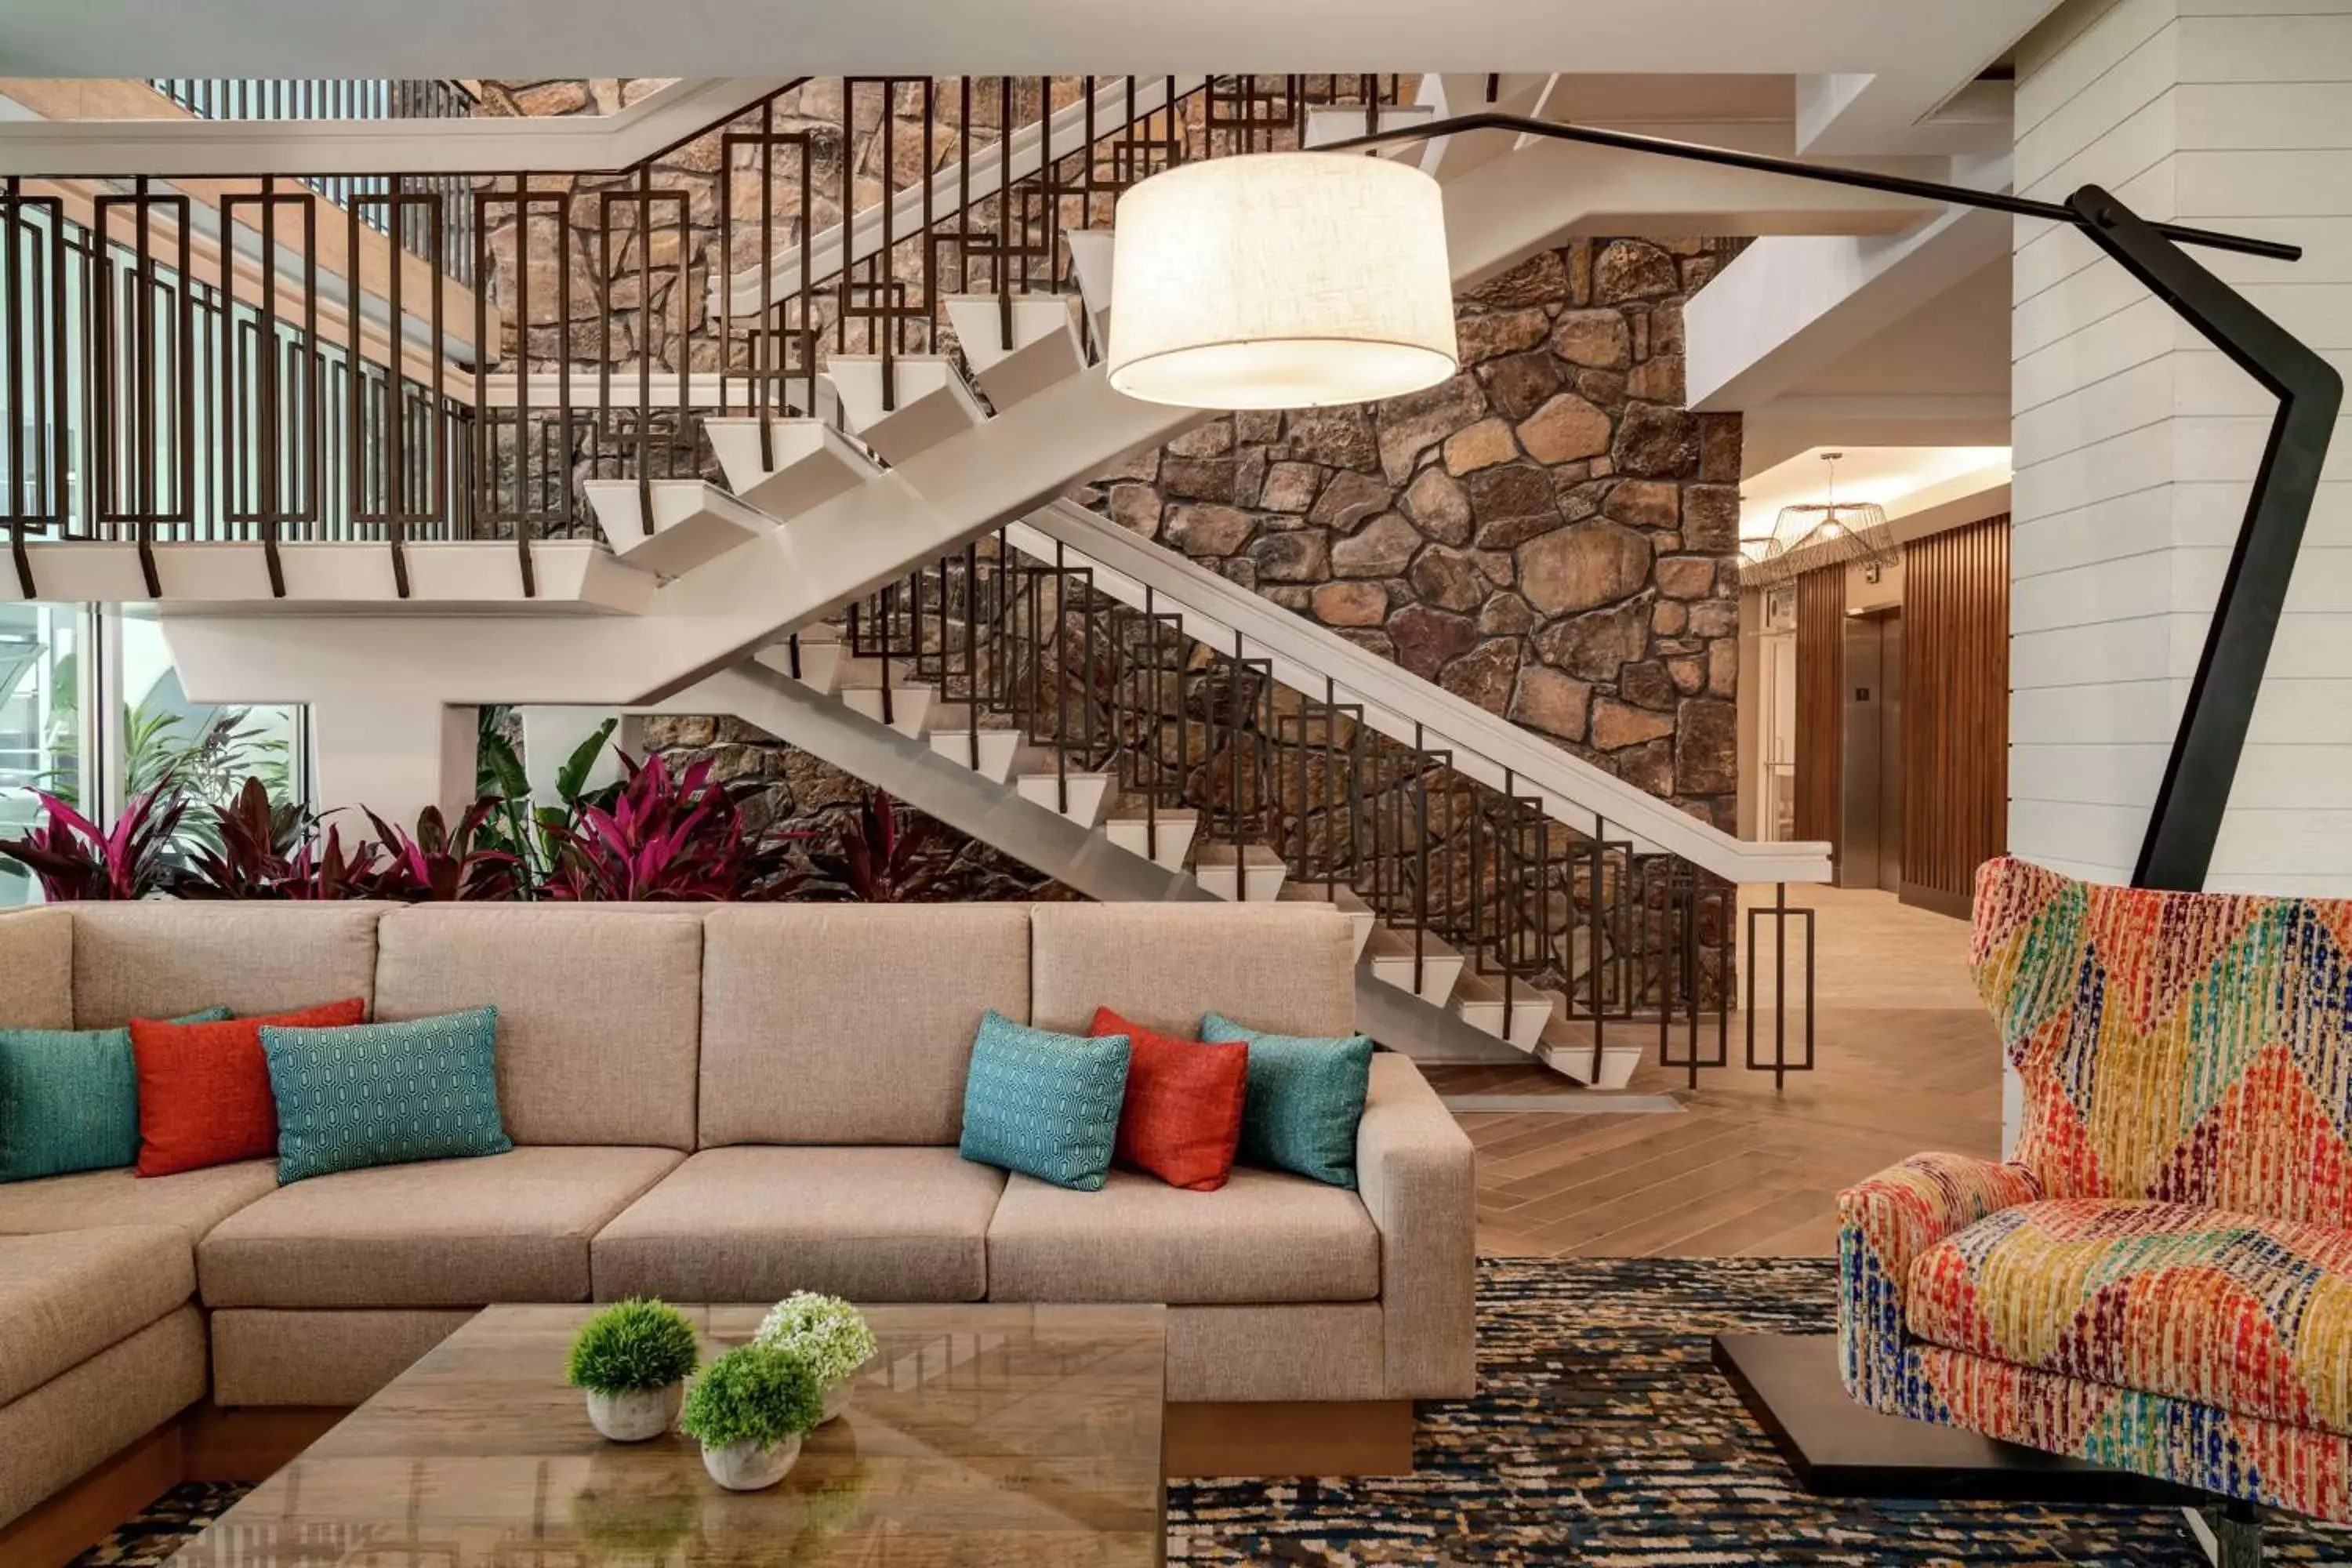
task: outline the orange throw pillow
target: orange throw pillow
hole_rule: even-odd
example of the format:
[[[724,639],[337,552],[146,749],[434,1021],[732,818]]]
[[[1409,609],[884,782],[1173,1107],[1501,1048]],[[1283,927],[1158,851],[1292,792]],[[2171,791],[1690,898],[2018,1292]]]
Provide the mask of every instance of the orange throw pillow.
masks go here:
[[[1104,1006],[1092,1018],[1093,1036],[1126,1035],[1130,1042],[1129,1063],[1114,1158],[1177,1187],[1209,1192],[1225,1185],[1238,1144],[1248,1068],[1245,1042],[1210,1044],[1141,1028]]]
[[[366,1002],[357,997],[289,1013],[199,1024],[135,1020],[130,1025],[137,1075],[141,1145],[135,1169],[140,1176],[156,1176],[278,1154],[278,1121],[267,1062],[258,1037],[261,1026],[341,1027],[365,1022]]]

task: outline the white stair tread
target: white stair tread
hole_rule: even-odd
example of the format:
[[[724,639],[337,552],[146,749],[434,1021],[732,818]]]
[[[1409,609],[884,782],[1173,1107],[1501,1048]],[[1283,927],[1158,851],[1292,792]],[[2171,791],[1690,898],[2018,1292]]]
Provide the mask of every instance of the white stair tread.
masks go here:
[[[1372,124],[1367,124],[1367,111],[1362,106],[1329,105],[1309,107],[1302,143],[1304,149],[1312,150],[1376,131],[1393,131],[1428,122],[1435,117],[1434,106],[1428,104],[1387,104],[1377,107]],[[1406,143],[1381,151],[1383,155],[1419,159],[1420,145]]]
[[[1462,962],[1462,955],[1442,941],[1425,931],[1417,938],[1411,931],[1382,924],[1375,928],[1367,948],[1375,959],[1411,959],[1417,954],[1427,962]]]
[[[1601,1089],[1621,1089],[1627,1086],[1647,1053],[1644,1047],[1628,1042],[1613,1041],[1602,1045],[1596,1075],[1591,1024],[1576,1025],[1557,1019],[1543,1030],[1535,1053],[1543,1063],[1580,1084]]]
[[[667,576],[683,575],[742,544],[773,532],[776,519],[700,479],[659,479],[642,485],[636,479],[590,479],[582,486],[596,521],[615,555],[628,564]]]
[[[1142,826],[1154,821],[1163,826],[1171,825],[1197,826],[1200,813],[1192,808],[1160,807],[1148,813],[1138,808],[1109,819],[1111,823]]]
[[[1096,827],[1116,792],[1116,782],[1109,773],[1072,771],[1066,773],[1044,771],[1021,773],[1014,779],[1016,791],[1023,799],[1057,813],[1089,829]]]
[[[704,424],[729,485],[744,501],[780,520],[789,520],[862,486],[881,471],[878,464],[851,439],[822,421],[809,418],[769,419],[767,451],[761,450],[761,421],[749,417],[707,419]]]
[[[1065,237],[1070,251],[1072,278],[1076,281],[1098,343],[1104,339],[1112,301],[1114,236],[1108,229],[1065,230]]]
[[[1162,868],[1173,871],[1181,871],[1199,825],[1199,813],[1186,808],[1158,808],[1149,812],[1133,810],[1105,821],[1102,826],[1109,842],[1138,856],[1148,858]]]
[[[1371,916],[1370,905],[1345,881],[1328,882],[1318,879],[1286,883],[1280,895],[1283,900],[1328,903],[1352,916]]]
[[[885,691],[877,686],[843,689],[838,696],[846,706],[876,722],[886,722],[908,738],[919,740],[926,738],[934,689],[918,682],[890,687],[886,717]]]
[[[870,655],[856,655],[847,651],[848,644],[843,643],[844,656],[840,674],[840,684],[845,689],[874,689],[883,685],[885,660]],[[889,683],[894,689],[911,684],[929,684],[917,679],[907,659],[894,657],[888,662]]]
[[[1071,310],[1075,297],[1044,292],[1010,296],[1011,341],[1006,342],[1006,300],[994,295],[950,296],[944,302],[968,364],[999,412],[1085,369],[1085,354]]]
[[[982,422],[986,416],[946,355],[891,355],[887,375],[892,394],[885,406],[885,363],[879,355],[835,355],[829,371],[840,393],[847,423],[884,460],[898,464]]]
[[[1020,731],[1013,730],[971,729],[968,722],[943,726],[934,719],[929,737],[933,753],[975,771],[997,784],[1008,783],[1015,771],[1031,756],[1031,750]]]
[[[1237,846],[1223,841],[1202,845],[1195,862],[1201,866],[1230,867],[1236,863],[1237,851],[1240,864],[1251,869],[1276,867],[1288,868],[1281,856],[1270,847],[1255,843]]]

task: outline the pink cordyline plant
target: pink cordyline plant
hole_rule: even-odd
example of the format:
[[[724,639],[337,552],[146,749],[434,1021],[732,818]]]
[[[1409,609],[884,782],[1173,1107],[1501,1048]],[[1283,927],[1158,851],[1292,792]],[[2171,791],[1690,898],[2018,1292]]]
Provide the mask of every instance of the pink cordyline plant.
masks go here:
[[[560,849],[544,895],[552,900],[576,901],[725,901],[743,896],[752,874],[739,809],[723,786],[712,781],[710,763],[699,760],[676,774],[657,753],[639,763],[621,754],[628,776],[609,810],[583,802],[571,824],[552,830]]]
[[[36,790],[44,815],[42,823],[20,838],[0,841],[0,853],[16,859],[36,874],[49,901],[136,900],[162,889],[170,876],[170,847],[186,806],[166,782],[132,798],[110,830],[103,830],[58,796]]]

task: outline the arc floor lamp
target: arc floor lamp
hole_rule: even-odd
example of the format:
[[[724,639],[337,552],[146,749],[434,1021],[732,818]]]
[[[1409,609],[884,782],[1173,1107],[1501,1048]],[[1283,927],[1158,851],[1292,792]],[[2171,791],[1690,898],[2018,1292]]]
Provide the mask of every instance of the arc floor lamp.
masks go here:
[[[1208,408],[1287,407],[1371,400],[1436,384],[1458,370],[1440,187],[1415,167],[1348,153],[1479,132],[1580,143],[2044,219],[2079,230],[2279,400],[2277,409],[2137,858],[2134,886],[2194,891],[2204,883],[2343,395],[2334,368],[2187,254],[2189,247],[2285,261],[2301,259],[2300,247],[2141,218],[2105,189],[2084,184],[2063,204],[1495,112],[1379,131],[1369,110],[1367,132],[1313,153],[1251,154],[1179,167],[1139,184],[1122,199],[1118,216],[1108,372],[1115,387],[1150,400]],[[2014,1449],[1954,1430],[1877,1415],[1845,1396],[1831,1350],[1819,1339],[1727,1335],[1717,1356],[1809,1487],[1850,1495],[2176,1501],[2160,1483]]]
[[[1440,187],[1416,167],[1349,153],[1484,131],[1626,151],[2052,221],[2082,232],[2280,401],[2136,864],[2133,886],[2192,891],[2204,884],[2343,395],[2335,368],[2187,254],[2188,246],[2289,262],[2302,258],[2299,246],[2140,218],[2105,189],[2087,184],[2061,203],[1513,115],[1482,112],[1360,135],[1314,152],[1249,154],[1180,166],[1139,184],[1121,201],[1117,221],[1108,368],[1113,385],[1144,399],[1204,408],[1295,407],[1388,397],[1443,380],[1457,369]]]

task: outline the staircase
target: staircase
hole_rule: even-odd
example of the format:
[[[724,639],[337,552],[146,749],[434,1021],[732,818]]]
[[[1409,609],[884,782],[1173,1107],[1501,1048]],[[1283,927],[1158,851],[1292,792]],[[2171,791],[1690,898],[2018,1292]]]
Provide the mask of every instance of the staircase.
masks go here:
[[[1110,299],[1110,222],[1119,191],[1173,162],[1325,142],[1463,108],[1474,91],[1508,107],[1542,101],[1551,78],[1423,78],[1410,103],[1395,77],[1064,79],[1019,89],[1040,110],[1023,124],[1011,82],[844,82],[829,125],[813,125],[787,85],[707,129],[727,171],[707,195],[654,163],[557,188],[519,174],[481,181],[461,228],[436,185],[387,175],[374,208],[333,209],[294,169],[188,196],[167,181],[0,180],[0,242],[25,342],[64,342],[69,352],[0,364],[24,420],[27,458],[0,486],[1,595],[155,601],[192,698],[310,701],[320,715],[321,790],[403,812],[438,795],[448,709],[489,701],[622,706],[710,700],[711,682],[844,748],[853,736],[956,770],[1006,834],[1058,823],[1055,856],[1148,872],[1145,896],[1321,899],[1350,912],[1390,1038],[1459,1054],[1530,1055],[1586,1083],[1621,1082],[1643,1048],[1689,1070],[1725,1057],[1736,885],[1822,879],[1818,847],[1743,847],[1601,773],[1055,498],[1194,417],[1118,396],[1098,365]],[[1479,132],[1410,152],[1443,183],[1457,279],[1476,282],[1597,213],[1637,229],[1643,207],[1694,222],[1687,192],[1620,174],[1607,154]],[[1725,174],[1706,194],[1753,230],[1784,208],[1818,228],[1822,197]],[[328,279],[293,237],[307,223],[344,229],[352,276]],[[821,142],[864,153],[865,184],[824,186],[813,153]],[[1872,232],[1912,221],[1909,205],[1859,193],[1847,225]],[[900,156],[910,126],[951,128],[961,162]],[[92,331],[77,300],[148,299]],[[218,434],[217,451],[145,437],[191,425]],[[246,359],[206,348],[244,333],[279,351]],[[123,378],[102,365],[98,343],[155,374]],[[851,213],[814,234],[801,214]]]
[[[1336,904],[1356,925],[1364,1025],[1387,1045],[1432,1060],[1535,1060],[1589,1088],[1622,1089],[1646,1056],[1687,1077],[1727,1061],[1738,883],[1819,878],[1819,847],[1750,845],[1728,837],[1469,703],[1066,501],[915,572],[666,704],[669,711],[726,712],[821,757],[1097,899],[1305,900]],[[761,482],[751,469],[729,475],[742,488]]]

